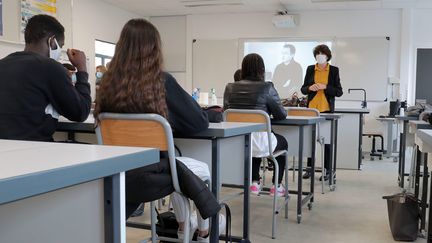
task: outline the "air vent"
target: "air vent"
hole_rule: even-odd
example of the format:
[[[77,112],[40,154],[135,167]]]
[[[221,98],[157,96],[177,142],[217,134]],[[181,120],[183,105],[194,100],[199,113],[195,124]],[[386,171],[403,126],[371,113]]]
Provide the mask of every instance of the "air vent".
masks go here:
[[[240,5],[244,5],[243,0],[181,0],[180,2],[182,3],[184,7],[199,7],[218,6],[225,6]]]

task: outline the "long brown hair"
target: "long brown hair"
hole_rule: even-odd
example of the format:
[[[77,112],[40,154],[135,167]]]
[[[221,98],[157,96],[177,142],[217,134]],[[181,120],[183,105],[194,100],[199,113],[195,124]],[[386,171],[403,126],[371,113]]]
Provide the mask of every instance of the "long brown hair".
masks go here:
[[[151,23],[143,19],[132,19],[124,26],[116,46],[114,55],[109,68],[102,78],[101,85],[98,91],[94,115],[97,119],[98,114],[102,112],[131,113],[156,113],[166,117],[168,115],[162,67],[161,39],[158,31]]]

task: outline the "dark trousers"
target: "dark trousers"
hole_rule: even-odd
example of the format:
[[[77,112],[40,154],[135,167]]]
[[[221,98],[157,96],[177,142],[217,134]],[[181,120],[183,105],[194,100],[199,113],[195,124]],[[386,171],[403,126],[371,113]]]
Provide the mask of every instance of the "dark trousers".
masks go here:
[[[324,147],[324,166],[327,171],[328,174],[329,172],[330,162],[330,158],[331,148],[330,144],[325,144]],[[311,158],[308,158],[307,162],[307,166],[310,167],[311,167]]]
[[[259,174],[261,162],[261,160],[263,159],[254,157],[253,159],[252,157],[252,180],[255,181],[259,181],[260,179],[260,174]],[[285,155],[281,155],[276,158],[277,161],[279,166],[278,181],[279,185],[282,181],[283,176],[284,174],[285,166]],[[274,133],[276,137],[277,141],[277,145],[276,146],[275,151],[280,150],[287,150],[288,148],[288,143],[286,139],[282,136],[278,134]],[[274,169],[273,174],[272,183],[274,183],[275,170]]]

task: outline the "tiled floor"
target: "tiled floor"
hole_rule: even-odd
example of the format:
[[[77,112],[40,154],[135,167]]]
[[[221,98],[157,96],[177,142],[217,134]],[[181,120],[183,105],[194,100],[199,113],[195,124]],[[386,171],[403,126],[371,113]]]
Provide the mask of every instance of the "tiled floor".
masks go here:
[[[291,242],[295,243],[302,242],[366,243],[393,242],[388,223],[386,203],[382,198],[383,195],[389,195],[399,192],[397,184],[397,163],[388,160],[365,161],[361,171],[353,170],[337,170],[337,188],[333,193],[327,189],[325,194],[321,194],[320,185],[318,179],[316,185],[315,203],[311,212],[304,206],[302,224],[296,224],[296,196],[291,196],[288,221],[281,214],[278,220],[277,239],[271,240],[271,205],[272,201],[269,196],[251,197],[251,216],[250,225],[252,242]],[[228,201],[233,213],[233,234],[241,234],[242,204],[241,197]],[[149,235],[148,231],[128,228],[127,242],[138,242],[143,238]],[[134,219],[140,221],[146,220],[149,216],[145,214],[144,216]],[[290,171],[290,187],[296,186],[292,181],[292,174]],[[223,193],[228,193],[234,189],[223,189]],[[423,238],[416,242],[427,242]]]

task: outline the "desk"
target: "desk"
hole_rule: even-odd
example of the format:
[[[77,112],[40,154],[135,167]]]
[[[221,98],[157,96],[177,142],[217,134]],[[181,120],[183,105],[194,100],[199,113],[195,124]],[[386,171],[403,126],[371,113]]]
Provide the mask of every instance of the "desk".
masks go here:
[[[125,232],[124,189],[124,171],[142,167],[159,161],[159,153],[157,149],[54,143],[5,140],[0,140],[0,242],[126,242]]]
[[[422,220],[420,226],[420,230],[425,229],[426,213],[427,204],[430,206],[432,202],[432,197],[430,196],[429,200],[427,203],[428,172],[429,174],[428,167],[431,163],[432,154],[432,130],[418,130],[415,135],[415,142],[418,147],[419,151],[423,152],[421,160],[424,164],[423,185],[423,191],[421,201],[422,208],[421,217]],[[428,221],[427,242],[431,242],[432,238],[432,226],[431,222],[432,218],[432,210],[429,210]],[[432,196],[432,178],[429,187],[429,192]]]
[[[310,210],[314,200],[314,182],[315,160],[316,134],[316,127],[318,123],[324,121],[325,117],[316,117],[294,116],[287,116],[286,120],[272,120],[272,129],[277,133],[285,137],[289,141],[293,141],[293,132],[286,128],[289,127],[293,127],[299,130],[297,135],[298,141],[298,154],[292,152],[292,144],[289,144],[288,153],[290,155],[298,156],[298,187],[297,191],[289,190],[289,194],[297,194],[297,222],[300,223],[302,216],[302,206],[307,203]],[[302,185],[303,157],[305,156],[304,152],[305,138],[310,145],[310,152],[307,156],[312,159],[311,171],[312,173],[310,187],[310,192],[303,192]],[[304,136],[306,126],[311,129],[311,136]]]
[[[184,136],[179,136],[175,135],[176,140],[176,144],[182,151],[183,155],[189,156],[189,153],[197,152],[202,154],[205,153],[205,149],[198,149],[192,145],[188,148],[194,151],[190,152],[186,151],[188,146],[188,140],[207,140],[211,141],[211,159],[212,191],[215,197],[219,200],[219,189],[221,182],[220,176],[221,152],[220,148],[222,140],[234,137],[244,136],[244,159],[243,166],[244,170],[243,187],[244,191],[243,200],[243,237],[233,237],[233,241],[238,242],[250,242],[249,235],[249,200],[250,196],[249,189],[250,184],[251,158],[252,151],[251,144],[251,133],[254,132],[259,131],[265,128],[265,124],[263,124],[228,122],[224,122],[220,123],[210,123],[209,129],[196,134]],[[218,215],[212,218],[210,237],[210,242],[217,242],[219,236],[218,221],[219,219]],[[198,158],[194,155],[190,156],[202,160],[202,155]],[[184,141],[179,141],[180,138]],[[206,161],[205,159],[201,161]]]
[[[330,136],[329,142],[331,149],[329,170],[330,170],[329,186],[331,191],[335,191],[335,185],[334,176],[336,171],[337,165],[337,147],[338,125],[338,121],[342,116],[342,114],[330,113],[321,113],[320,115],[326,119],[326,121],[330,121]],[[325,132],[322,132],[324,126],[321,126],[321,132],[322,134]]]
[[[393,157],[394,162],[398,161],[397,160],[397,156],[392,155],[395,151],[393,135],[394,131],[393,129],[395,124],[396,124],[396,118],[388,117],[379,117],[375,120],[386,123],[387,129],[387,134],[386,153],[382,155],[386,156],[385,157],[389,158]]]
[[[210,123],[209,129],[196,134],[185,136],[174,135],[176,140],[176,144],[182,151],[184,156],[188,156],[188,154],[182,147],[178,139],[182,139],[207,140],[211,141],[211,152],[210,165],[212,177],[212,192],[219,201],[220,169],[220,160],[221,162],[220,146],[221,140],[239,136],[244,136],[244,163],[242,164],[244,171],[244,196],[243,227],[243,237],[233,237],[233,241],[245,242],[249,242],[249,185],[251,157],[250,133],[264,129],[264,125],[261,124],[245,123],[221,122],[223,123]],[[93,117],[90,117],[83,123],[72,122],[64,120],[60,120],[58,127],[58,131],[67,132],[71,134],[77,132],[90,133],[94,133],[94,121]],[[212,242],[216,242],[219,234],[218,223],[219,218],[215,216],[212,219],[210,241]],[[203,150],[195,149],[200,156],[189,156],[205,162],[202,158]]]
[[[337,157],[340,159],[339,168],[354,169],[360,170],[362,159],[362,143],[363,125],[364,115],[370,113],[369,109],[351,108],[336,108],[335,111],[337,113],[343,113],[344,115],[339,122],[340,128],[343,132],[343,134],[338,134],[338,139],[343,139],[344,143],[340,144],[340,148],[338,151]],[[353,129],[354,127],[358,127],[358,130]]]
[[[414,120],[418,120],[418,116],[401,116],[395,115],[396,120],[404,122],[403,123],[403,131],[400,136],[399,153],[399,158],[398,175],[399,187],[404,188],[405,167],[405,153],[407,144],[408,126],[409,121]]]

